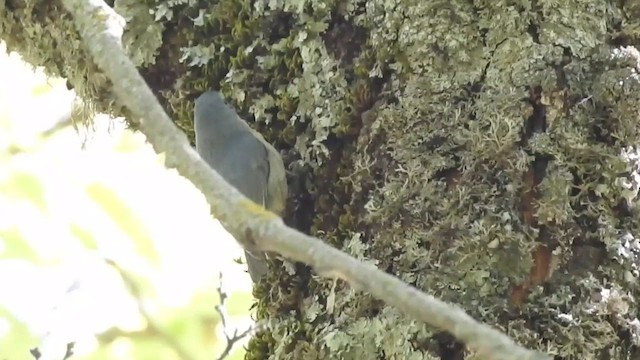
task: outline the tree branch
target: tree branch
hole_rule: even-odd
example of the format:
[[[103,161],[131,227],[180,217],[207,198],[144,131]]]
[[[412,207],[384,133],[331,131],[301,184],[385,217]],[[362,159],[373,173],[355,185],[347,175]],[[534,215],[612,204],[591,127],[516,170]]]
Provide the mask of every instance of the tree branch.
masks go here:
[[[160,106],[149,88],[121,47],[120,37],[123,31],[123,19],[101,0],[63,0],[64,5],[73,16],[79,31],[96,64],[108,75],[121,102],[140,118],[140,129],[158,153],[166,153],[166,167],[175,168],[183,176],[187,178],[204,194],[212,209],[213,213],[231,233],[247,247],[256,247],[261,250],[275,252],[289,258],[311,265],[321,276],[341,278],[353,286],[369,293],[400,309],[405,314],[448,332],[466,344],[468,348],[487,358],[494,359],[534,360],[551,359],[548,355],[525,349],[517,345],[507,336],[489,326],[477,322],[457,306],[447,304],[426,294],[371,265],[365,264],[317,239],[285,226],[280,218],[244,197],[203,161]]]

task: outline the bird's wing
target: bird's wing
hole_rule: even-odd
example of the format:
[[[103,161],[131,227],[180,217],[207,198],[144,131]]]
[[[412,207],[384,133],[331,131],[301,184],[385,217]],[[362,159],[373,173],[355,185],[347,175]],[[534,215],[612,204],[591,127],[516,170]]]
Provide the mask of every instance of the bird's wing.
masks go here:
[[[270,166],[270,170],[268,178],[268,187],[269,191],[267,195],[266,208],[281,216],[285,208],[288,195],[288,189],[285,170],[282,158],[281,157],[277,150],[268,144],[267,149]]]
[[[267,198],[269,169],[267,150],[261,142],[249,133],[236,139],[217,160],[218,164],[213,164],[214,169],[218,170],[221,175],[232,185],[252,201],[265,206],[265,199]]]
[[[288,194],[288,190],[286,178],[286,174],[282,158],[277,150],[269,143],[265,140],[261,134],[254,130],[252,130],[253,135],[262,143],[267,153],[267,157],[269,165],[267,176],[267,191],[265,199],[265,208],[281,216],[285,208]]]

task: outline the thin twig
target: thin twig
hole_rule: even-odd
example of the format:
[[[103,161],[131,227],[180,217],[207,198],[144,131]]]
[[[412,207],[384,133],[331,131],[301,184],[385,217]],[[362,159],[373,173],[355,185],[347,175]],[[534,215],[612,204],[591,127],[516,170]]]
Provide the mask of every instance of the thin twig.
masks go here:
[[[228,330],[228,322],[226,312],[225,313],[227,294],[223,290],[223,276],[221,272],[219,274],[219,283],[217,290],[220,299],[220,303],[214,307],[219,314],[223,327],[223,333],[226,339],[226,347],[218,358],[218,360],[223,360],[229,355],[234,345],[247,336],[256,328],[251,326],[239,333],[237,328],[235,328],[232,335],[229,335]]]
[[[66,360],[70,359],[73,354],[73,350],[75,345],[74,341],[66,344],[66,348],[65,353],[62,359],[59,360]],[[42,355],[39,348],[37,346],[36,348],[30,349],[30,353],[34,358],[35,360],[39,360],[42,356]]]

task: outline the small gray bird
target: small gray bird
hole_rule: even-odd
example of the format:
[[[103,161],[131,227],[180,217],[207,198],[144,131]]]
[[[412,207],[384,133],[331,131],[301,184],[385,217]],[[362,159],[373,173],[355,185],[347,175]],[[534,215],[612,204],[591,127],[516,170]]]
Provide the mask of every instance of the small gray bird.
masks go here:
[[[206,91],[195,101],[194,122],[196,149],[202,158],[228,182],[248,198],[254,202],[279,215],[284,211],[288,192],[284,165],[282,159],[276,149],[270,144],[257,132],[248,126],[229,105],[225,103],[219,92],[213,91]],[[266,254],[245,251],[249,274],[255,284],[267,271]]]

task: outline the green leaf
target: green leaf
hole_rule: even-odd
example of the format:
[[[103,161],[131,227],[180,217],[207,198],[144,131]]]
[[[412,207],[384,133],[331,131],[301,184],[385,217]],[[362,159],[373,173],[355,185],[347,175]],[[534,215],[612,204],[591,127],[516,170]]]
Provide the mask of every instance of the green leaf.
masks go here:
[[[134,243],[139,253],[154,259],[158,258],[152,239],[143,223],[138,217],[116,193],[111,189],[101,184],[93,183],[86,186],[86,191],[90,198],[94,200],[102,209],[115,223]]]
[[[91,231],[79,225],[75,224],[70,224],[70,231],[74,236],[78,238],[85,247],[92,249],[96,249],[96,243],[95,238]]]
[[[24,239],[23,235],[18,227],[11,227],[11,228],[0,230],[0,240],[3,244],[0,246],[2,258],[23,258],[34,259],[38,257],[28,242]]]
[[[8,331],[4,332],[2,337],[0,337],[0,359],[24,359],[29,357],[29,350],[33,347],[38,345],[38,340],[23,323],[19,321],[5,309],[0,306],[0,327],[8,326]]]
[[[44,211],[47,209],[45,194],[45,190],[39,178],[33,174],[22,172],[14,172],[5,182],[0,184],[0,190],[8,196],[18,199],[25,199],[31,201],[40,209]]]

